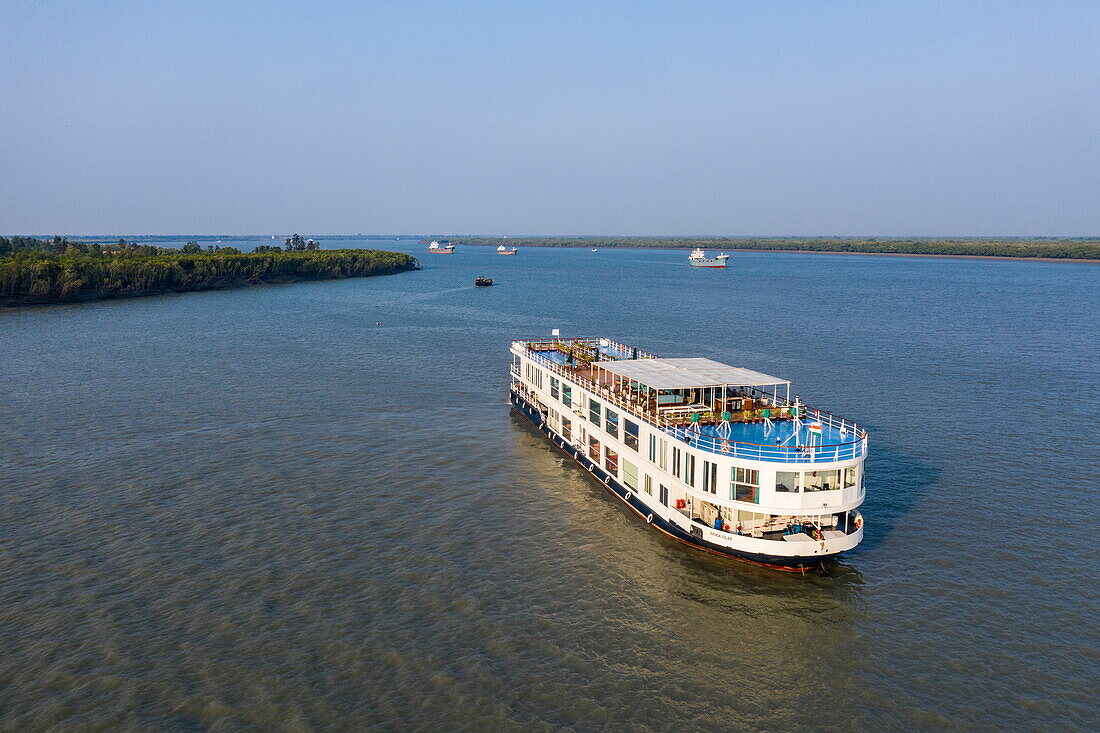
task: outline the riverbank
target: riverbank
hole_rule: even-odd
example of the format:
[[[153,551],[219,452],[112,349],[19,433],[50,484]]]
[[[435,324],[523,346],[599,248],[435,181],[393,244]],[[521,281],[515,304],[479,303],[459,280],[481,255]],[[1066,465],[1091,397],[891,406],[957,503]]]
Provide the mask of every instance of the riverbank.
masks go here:
[[[273,284],[394,274],[419,268],[416,257],[404,253],[367,249],[343,250],[271,251],[244,254],[224,251],[194,253],[129,251],[57,254],[38,250],[25,250],[0,260],[0,306],[33,306]]]
[[[738,251],[801,252],[1002,259],[1006,258],[1063,261],[1100,261],[1100,239],[1092,238],[850,238],[818,237],[814,238],[680,237],[462,237],[437,237],[433,239],[458,245],[486,246],[553,247],[695,249]],[[420,240],[425,243],[431,239]]]

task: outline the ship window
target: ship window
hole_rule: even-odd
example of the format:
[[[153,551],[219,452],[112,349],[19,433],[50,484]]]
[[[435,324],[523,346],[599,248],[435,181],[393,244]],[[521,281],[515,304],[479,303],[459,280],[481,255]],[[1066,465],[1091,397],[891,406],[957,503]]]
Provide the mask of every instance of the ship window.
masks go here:
[[[660,485],[659,489],[660,495],[659,493],[660,502],[667,507],[669,502],[669,494],[668,489],[665,485]]]
[[[653,491],[652,480],[652,476],[645,474],[644,477],[643,486],[646,493],[652,495]]]
[[[589,436],[588,446],[589,452],[589,456],[598,466],[600,462],[601,447],[599,440],[593,436]]]
[[[651,434],[649,436],[649,459],[652,463],[656,463],[657,459],[657,439],[655,435]]]
[[[560,433],[563,438],[567,441],[571,439],[571,421],[563,416],[561,418],[561,429]]]
[[[688,452],[685,456],[685,472],[684,481],[690,485],[694,486],[696,456]]]
[[[554,377],[550,377],[550,388],[551,396],[555,399],[559,399],[559,380]]]
[[[832,470],[822,470],[803,473],[803,485],[804,491],[821,491],[832,490],[840,488],[839,483],[839,470],[834,469]]]
[[[731,500],[759,503],[759,475],[757,470],[736,467],[731,470],[731,483],[730,496]]]
[[[638,470],[636,465],[623,458],[621,462],[622,468],[622,481],[627,487],[634,490],[638,490]]]
[[[681,465],[681,453],[680,449],[674,446],[672,450],[672,473],[679,478],[681,475],[680,471]]]
[[[718,469],[717,464],[712,464],[711,462],[704,460],[703,465],[702,479],[703,483],[702,490],[714,494],[717,492],[717,477]]]
[[[567,384],[561,384],[561,402],[567,407],[571,407],[571,386]]]
[[[858,483],[858,466],[854,466],[849,468],[843,469],[843,486],[846,488],[854,486]]]
[[[637,424],[624,418],[624,442],[627,447],[637,451],[639,447],[639,428]]]
[[[668,456],[668,449],[667,441],[660,438],[659,443],[658,464],[661,470],[667,470]]]
[[[601,404],[593,398],[589,398],[590,422],[598,427],[601,425]]]
[[[799,474],[795,472],[776,472],[776,492],[798,493],[798,484]]]
[[[618,439],[619,435],[619,415],[608,408],[605,413],[605,429],[613,438]]]
[[[605,470],[613,476],[618,477],[618,454],[609,447],[605,451]]]

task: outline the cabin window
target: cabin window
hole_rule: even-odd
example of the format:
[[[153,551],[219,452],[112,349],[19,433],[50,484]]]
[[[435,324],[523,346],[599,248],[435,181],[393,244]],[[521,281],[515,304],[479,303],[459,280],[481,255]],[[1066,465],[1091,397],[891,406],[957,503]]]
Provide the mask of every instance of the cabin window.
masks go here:
[[[681,467],[681,453],[680,449],[674,446],[672,450],[672,472],[678,479],[681,475],[680,469]]]
[[[736,467],[731,470],[731,483],[730,496],[731,500],[759,503],[759,474],[757,470]]]
[[[638,488],[638,470],[636,465],[623,458],[621,462],[622,468],[622,480],[625,486],[636,491]]]
[[[803,479],[803,490],[807,492],[816,491],[825,491],[839,489],[840,470],[828,470],[810,471],[802,473]]]
[[[799,489],[799,474],[796,472],[784,472],[780,471],[776,473],[776,491],[780,492],[797,493]]]
[[[561,420],[561,428],[560,433],[564,440],[569,441],[571,438],[571,421],[562,415]]]
[[[688,452],[685,456],[685,472],[684,481],[690,485],[694,486],[695,476],[695,470],[696,456]]]
[[[609,447],[604,451],[605,455],[605,461],[604,465],[607,472],[618,478],[619,460],[618,454]]]
[[[561,402],[567,407],[571,407],[571,386],[567,384],[561,384]]]
[[[627,447],[637,451],[639,447],[639,429],[638,424],[624,418],[624,442]]]
[[[702,490],[713,494],[717,494],[717,475],[718,469],[717,464],[713,464],[705,459],[703,462],[702,481],[703,485]]]
[[[560,383],[558,379],[554,377],[550,377],[550,388],[551,396],[555,399],[559,399],[559,389]]]
[[[588,444],[589,456],[594,463],[598,466],[600,464],[601,448],[599,440],[594,437],[596,436],[589,436]]]
[[[618,439],[619,435],[619,415],[615,412],[609,409],[605,411],[605,429],[613,438]]]
[[[601,426],[601,404],[593,398],[589,398],[589,418],[591,423],[597,427]]]
[[[654,465],[657,461],[657,439],[655,435],[651,434],[649,436],[649,459]]]
[[[659,485],[659,498],[661,503],[667,507],[669,502],[669,495],[668,488],[663,485]]]
[[[849,468],[843,469],[843,486],[847,488],[855,486],[858,484],[858,480],[859,466],[854,466]]]
[[[647,494],[652,495],[653,491],[652,480],[652,476],[645,473],[643,483],[643,488]]]
[[[663,470],[667,470],[668,456],[668,445],[666,439],[659,439],[658,466]]]

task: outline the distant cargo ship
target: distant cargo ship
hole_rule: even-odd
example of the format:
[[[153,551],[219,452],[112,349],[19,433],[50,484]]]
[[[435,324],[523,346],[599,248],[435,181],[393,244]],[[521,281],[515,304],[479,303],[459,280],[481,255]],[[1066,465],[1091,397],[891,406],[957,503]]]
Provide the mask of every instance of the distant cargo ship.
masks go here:
[[[508,248],[501,244],[496,250],[497,254],[504,255],[516,255],[518,251],[517,247]]]
[[[440,245],[439,241],[433,241],[429,244],[428,251],[429,253],[450,254],[454,253],[455,247],[453,244]]]
[[[700,267],[723,268],[727,267],[728,254],[723,253],[713,258],[708,258],[705,251],[701,248],[697,248],[688,256],[689,264],[693,267]]]

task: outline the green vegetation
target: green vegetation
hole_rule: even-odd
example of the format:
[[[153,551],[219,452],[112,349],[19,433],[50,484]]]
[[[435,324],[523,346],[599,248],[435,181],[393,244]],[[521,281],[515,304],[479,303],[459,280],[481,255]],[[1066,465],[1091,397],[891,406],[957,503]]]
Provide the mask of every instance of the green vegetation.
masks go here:
[[[209,247],[205,251],[192,241],[181,250],[121,242],[113,245],[86,244],[56,237],[52,240],[38,240],[25,237],[0,238],[0,305],[46,304],[106,298],[132,297],[167,292],[180,292],[249,285],[391,274],[418,268],[417,259],[404,253],[364,249],[331,250],[305,249],[290,251],[268,246],[246,255],[232,247]]]
[[[768,250],[886,254],[954,255],[996,257],[1080,259],[1100,259],[1100,239],[1090,238],[852,238],[830,237],[795,238],[705,237],[511,237],[507,239],[492,237],[435,237],[438,241],[462,245],[477,245],[496,246],[506,242],[509,246],[532,247],[627,247],[650,248],[693,248],[736,250]]]

